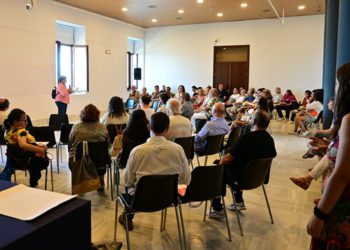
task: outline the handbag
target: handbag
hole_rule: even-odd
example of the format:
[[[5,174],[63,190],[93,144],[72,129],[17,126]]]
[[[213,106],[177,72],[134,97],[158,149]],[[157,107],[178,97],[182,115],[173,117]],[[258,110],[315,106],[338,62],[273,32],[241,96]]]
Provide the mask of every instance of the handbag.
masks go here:
[[[88,149],[88,145],[87,141],[83,141],[83,154],[82,158],[78,160],[74,159],[70,167],[72,174],[72,194],[79,194],[88,192],[96,190],[100,187],[100,182],[95,165],[94,164],[89,156]]]
[[[117,125],[116,124],[117,134],[114,139],[113,142],[110,154],[112,158],[113,157],[118,157],[121,151],[122,147],[122,141],[123,137],[122,130],[122,125],[119,126]]]

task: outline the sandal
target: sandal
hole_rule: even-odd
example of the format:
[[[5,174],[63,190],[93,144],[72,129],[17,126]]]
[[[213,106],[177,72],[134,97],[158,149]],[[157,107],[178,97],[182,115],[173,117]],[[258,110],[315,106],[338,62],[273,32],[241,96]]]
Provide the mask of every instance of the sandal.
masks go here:
[[[311,181],[309,181],[305,178],[307,177],[300,177],[294,178],[296,177],[290,177],[289,179],[296,185],[301,188],[305,190],[307,190],[309,187],[311,183]]]

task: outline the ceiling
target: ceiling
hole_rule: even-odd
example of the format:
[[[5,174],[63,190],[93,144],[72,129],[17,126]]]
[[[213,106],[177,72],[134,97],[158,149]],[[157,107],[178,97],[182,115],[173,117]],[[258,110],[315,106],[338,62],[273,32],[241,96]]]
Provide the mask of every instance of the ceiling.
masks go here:
[[[205,0],[200,4],[195,0],[54,0],[56,1],[122,21],[147,28],[152,27],[191,24],[207,23],[229,21],[249,20],[256,19],[277,18],[275,13],[267,0]],[[325,10],[325,0],[271,0],[279,15],[282,16],[282,10],[284,9],[286,17],[322,14]],[[244,8],[240,7],[241,3],[247,3],[248,7]],[[304,5],[305,9],[301,10],[297,9],[299,5]],[[178,9],[182,9],[185,13],[179,14]],[[126,12],[122,11],[123,6],[128,9]],[[219,12],[223,14],[222,18],[217,16]],[[157,22],[152,22],[152,19],[157,19]]]

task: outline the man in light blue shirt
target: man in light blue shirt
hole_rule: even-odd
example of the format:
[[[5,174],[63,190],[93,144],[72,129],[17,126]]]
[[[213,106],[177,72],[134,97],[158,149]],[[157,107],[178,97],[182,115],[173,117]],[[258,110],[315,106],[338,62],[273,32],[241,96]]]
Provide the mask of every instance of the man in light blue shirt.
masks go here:
[[[206,140],[208,136],[212,136],[226,134],[229,132],[229,127],[225,119],[224,118],[225,111],[225,107],[223,103],[216,102],[212,110],[212,113],[213,117],[211,121],[207,122],[204,126],[195,137],[195,150],[196,152],[200,152],[205,149],[204,148],[206,144]]]

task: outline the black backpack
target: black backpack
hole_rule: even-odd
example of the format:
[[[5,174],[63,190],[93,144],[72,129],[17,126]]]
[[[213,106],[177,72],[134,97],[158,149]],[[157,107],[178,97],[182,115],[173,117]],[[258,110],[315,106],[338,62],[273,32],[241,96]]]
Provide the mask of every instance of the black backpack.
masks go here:
[[[56,92],[56,87],[54,87],[51,92],[51,95],[52,99],[55,99],[57,95]]]

